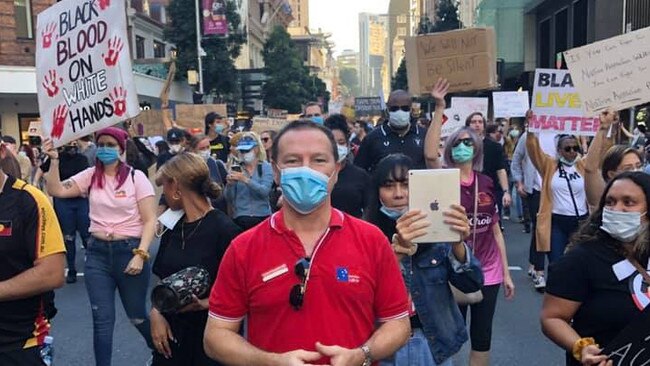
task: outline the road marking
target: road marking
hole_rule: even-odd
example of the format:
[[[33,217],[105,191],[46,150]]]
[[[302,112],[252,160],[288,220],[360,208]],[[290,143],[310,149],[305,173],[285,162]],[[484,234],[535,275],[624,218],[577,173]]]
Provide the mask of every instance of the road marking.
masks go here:
[[[519,266],[509,266],[508,269],[512,271],[522,271],[523,269]]]

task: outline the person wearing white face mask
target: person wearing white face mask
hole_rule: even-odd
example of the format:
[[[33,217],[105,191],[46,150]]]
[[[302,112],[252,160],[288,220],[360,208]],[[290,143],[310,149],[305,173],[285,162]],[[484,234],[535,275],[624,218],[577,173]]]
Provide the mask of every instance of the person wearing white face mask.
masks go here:
[[[424,144],[427,129],[419,126],[411,119],[411,95],[403,90],[396,90],[391,93],[387,102],[388,117],[384,123],[369,133],[362,142],[354,162],[361,168],[371,172],[379,161],[386,156],[396,153],[402,153],[413,159],[414,169],[425,169]]]
[[[190,152],[197,154],[205,161],[208,167],[210,177],[212,181],[217,183],[221,188],[225,187],[227,172],[225,164],[221,161],[212,157],[211,150],[210,140],[208,136],[201,134],[194,135],[190,141]],[[213,207],[218,209],[227,214],[227,204],[224,195],[219,195],[217,199],[212,199],[212,203]]]
[[[271,165],[265,161],[264,156],[260,150],[260,142],[256,134],[252,132],[246,132],[238,141],[236,148],[240,165],[232,165],[226,179],[225,197],[232,211],[234,221],[244,230],[250,229],[258,224],[271,214],[271,209],[269,201],[269,195],[273,181],[273,174]]]
[[[567,365],[604,365],[608,355],[601,355],[602,348],[610,343],[628,325],[640,320],[641,313],[650,303],[647,286],[650,281],[648,273],[648,258],[650,254],[650,244],[648,207],[650,203],[650,176],[640,172],[624,172],[611,180],[606,187],[596,210],[576,234],[566,254],[549,267],[549,273],[541,319],[542,329],[546,336],[567,352]]]
[[[369,192],[368,187],[370,182],[370,178],[366,171],[352,164],[353,155],[350,150],[350,131],[345,116],[338,114],[332,114],[325,121],[325,126],[331,130],[337,144],[341,169],[338,176],[338,180],[332,192],[332,206],[357,218],[361,218],[363,212],[367,207],[369,200],[368,196]]]

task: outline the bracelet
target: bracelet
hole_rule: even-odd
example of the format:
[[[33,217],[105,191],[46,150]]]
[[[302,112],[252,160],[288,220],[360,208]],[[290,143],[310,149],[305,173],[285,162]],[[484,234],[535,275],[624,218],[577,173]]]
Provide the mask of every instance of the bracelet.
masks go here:
[[[582,350],[586,347],[592,345],[598,347],[600,346],[596,343],[594,338],[590,337],[586,338],[581,338],[576,341],[573,346],[572,350],[572,354],[575,359],[580,362],[581,362],[582,356]]]
[[[148,261],[150,257],[150,254],[146,251],[139,248],[136,248],[132,250],[133,255],[136,255],[140,257],[145,261]]]

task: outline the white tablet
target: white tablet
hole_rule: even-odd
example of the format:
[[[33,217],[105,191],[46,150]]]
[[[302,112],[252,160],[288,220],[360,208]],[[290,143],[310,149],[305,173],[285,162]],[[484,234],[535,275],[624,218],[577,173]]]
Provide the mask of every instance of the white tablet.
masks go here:
[[[409,210],[418,209],[427,214],[427,217],[431,224],[428,228],[428,232],[425,236],[415,239],[414,242],[419,243],[456,242],[461,240],[459,233],[452,231],[448,225],[444,223],[444,217],[442,212],[448,210],[452,204],[460,204],[460,169],[430,169],[428,170],[409,170]]]

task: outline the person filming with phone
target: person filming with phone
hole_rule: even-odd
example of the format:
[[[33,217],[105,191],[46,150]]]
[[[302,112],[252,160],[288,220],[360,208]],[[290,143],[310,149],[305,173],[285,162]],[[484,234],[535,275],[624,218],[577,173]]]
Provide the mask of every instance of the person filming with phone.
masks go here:
[[[269,195],[273,182],[273,174],[271,165],[264,159],[260,149],[260,144],[256,134],[248,131],[239,140],[236,146],[238,160],[240,164],[232,164],[229,173],[226,178],[227,184],[225,190],[226,199],[233,212],[232,216],[236,224],[244,230],[250,229],[258,224],[271,214],[271,209],[269,201]]]

